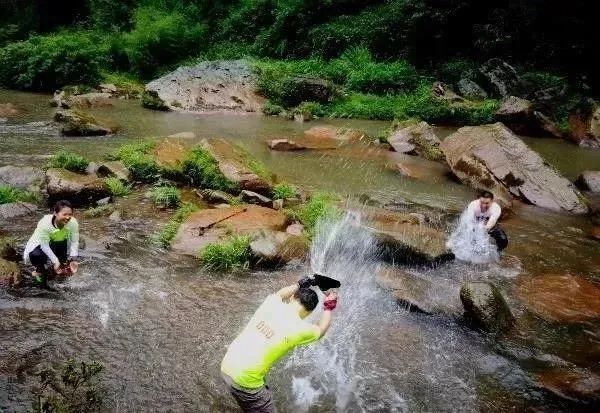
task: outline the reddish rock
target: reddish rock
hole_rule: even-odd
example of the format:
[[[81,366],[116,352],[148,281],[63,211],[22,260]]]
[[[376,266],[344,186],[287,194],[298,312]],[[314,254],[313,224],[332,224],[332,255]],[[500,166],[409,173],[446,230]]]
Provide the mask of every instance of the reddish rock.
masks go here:
[[[346,128],[338,128],[326,126],[315,126],[305,131],[304,134],[305,137],[311,139],[330,139],[338,141],[347,142],[355,142],[367,136],[364,132],[352,129]]]
[[[261,230],[255,236],[250,246],[254,261],[254,266],[272,267],[282,265],[294,260],[303,261],[307,258],[309,250],[310,244],[309,240],[303,235],[293,235],[286,232],[267,230]]]
[[[595,103],[587,102],[579,107],[576,111],[569,116],[569,124],[570,132],[569,139],[581,146],[600,148],[600,108]]]
[[[600,285],[576,275],[562,275],[550,274],[522,280],[517,287],[517,294],[529,310],[549,321],[560,322],[580,322],[600,319]]]
[[[19,284],[21,280],[21,275],[19,267],[15,262],[8,261],[0,257],[0,288],[6,288],[13,287]]]
[[[592,238],[597,239],[595,240],[600,240],[600,226],[594,226],[592,229],[590,234]]]
[[[191,143],[188,143],[188,141],[175,138],[166,138],[156,143],[153,152],[154,159],[159,166],[169,170],[181,172],[183,164],[191,147]]]
[[[22,111],[13,104],[11,103],[0,103],[0,118],[6,118],[18,116],[22,114]]]
[[[546,371],[541,372],[535,375],[536,381],[544,388],[561,397],[579,401],[592,402],[600,402],[600,376],[582,369],[561,367],[557,367]]]
[[[292,151],[303,150],[307,149],[307,147],[292,140],[284,139],[276,139],[268,141],[268,145],[271,150],[282,151]]]
[[[268,208],[252,205],[244,205],[221,209],[207,209],[198,211],[190,215],[181,225],[178,232],[173,241],[172,246],[173,250],[180,253],[195,256],[206,244],[217,242],[230,234],[251,234],[261,230],[268,230],[281,231],[285,230],[287,223],[287,217],[281,212]]]

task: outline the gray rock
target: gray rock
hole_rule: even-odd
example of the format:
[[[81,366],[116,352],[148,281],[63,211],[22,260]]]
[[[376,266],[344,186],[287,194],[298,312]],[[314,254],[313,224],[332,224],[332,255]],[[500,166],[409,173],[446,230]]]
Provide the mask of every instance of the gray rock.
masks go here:
[[[99,165],[98,164],[94,162],[90,162],[86,168],[85,172],[89,175],[96,175],[98,171],[99,167]]]
[[[251,243],[250,247],[254,260],[254,265],[261,267],[272,267],[285,264],[295,260],[299,261],[303,261],[307,258],[310,244],[307,238],[302,235],[294,235],[286,232],[267,230],[262,230],[257,234]]]
[[[18,188],[33,191],[39,191],[40,187],[43,182],[45,176],[44,171],[38,168],[23,166],[23,167],[7,165],[7,166],[0,167],[0,184],[9,185]]]
[[[230,204],[235,201],[235,197],[223,191],[206,189],[204,190],[197,190],[196,193],[198,196],[210,203],[219,204],[225,203],[226,204]]]
[[[516,89],[519,83],[519,79],[515,68],[498,58],[492,58],[486,62],[478,69],[482,80],[485,84],[486,90],[495,96],[505,97],[511,95]]]
[[[592,101],[585,101],[569,117],[569,127],[571,132],[568,138],[581,146],[595,148],[600,148],[600,105]]]
[[[82,112],[71,110],[58,110],[54,117],[55,121],[62,124],[61,131],[63,135],[70,136],[102,136],[116,132],[117,128],[100,124],[93,116]]]
[[[122,220],[121,213],[119,210],[115,210],[109,215],[108,219],[111,221],[115,222],[119,222]]]
[[[96,205],[100,206],[104,205],[108,205],[112,200],[113,199],[109,196],[98,200],[97,202],[96,200]]]
[[[462,181],[477,189],[486,189],[492,191],[505,204],[511,204],[511,196],[519,198],[526,202],[551,210],[582,214],[588,212],[588,208],[581,193],[573,185],[553,168],[538,154],[532,150],[520,139],[501,123],[475,127],[464,127],[445,139],[440,146],[453,173]]]
[[[241,196],[242,200],[248,203],[271,207],[273,201],[269,198],[254,192],[246,190],[241,190]]]
[[[518,134],[533,136],[549,136],[561,138],[562,134],[555,123],[541,112],[534,110],[534,104],[527,100],[513,96],[509,96],[503,101],[501,106],[496,112],[494,116],[497,121],[502,122],[513,131]]]
[[[271,150],[280,151],[295,151],[308,149],[305,146],[292,140],[286,139],[274,139],[269,141],[268,140],[268,145]]]
[[[488,95],[483,88],[473,81],[469,79],[462,79],[457,83],[457,87],[459,94],[469,99],[481,100],[486,99]]]
[[[62,199],[67,199],[77,206],[86,205],[93,205],[96,201],[110,196],[109,190],[103,180],[95,176],[79,174],[62,169],[55,168],[51,168],[46,171],[45,188],[49,198],[49,202],[52,203]]]
[[[103,177],[116,177],[124,181],[131,181],[132,175],[128,168],[120,161],[109,161],[103,163],[98,166],[97,172],[98,176]]]
[[[410,153],[414,152],[423,157],[430,160],[439,161],[444,159],[444,155],[440,149],[440,140],[435,133],[434,129],[430,125],[424,122],[413,124],[401,124],[399,128],[394,131],[388,139],[389,144],[393,147],[395,151],[405,153]]]
[[[467,282],[462,285],[460,291],[460,298],[465,310],[465,317],[475,326],[489,332],[499,333],[507,330],[513,325],[514,319],[510,310],[504,298],[496,286],[488,282]]]
[[[600,171],[585,171],[577,178],[576,185],[581,189],[596,193],[600,193]]]
[[[21,202],[14,202],[0,205],[0,218],[4,219],[8,219],[32,214],[37,211],[37,206],[33,204],[29,203]]]

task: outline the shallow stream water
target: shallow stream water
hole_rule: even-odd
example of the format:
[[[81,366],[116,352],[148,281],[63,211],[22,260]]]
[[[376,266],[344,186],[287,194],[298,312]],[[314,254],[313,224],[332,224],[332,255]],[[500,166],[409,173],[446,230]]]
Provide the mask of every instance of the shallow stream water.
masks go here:
[[[333,328],[321,343],[297,352],[277,366],[269,377],[281,412],[432,412],[593,411],[593,406],[556,397],[536,384],[535,377],[541,366],[568,366],[600,375],[600,326],[594,321],[567,324],[546,321],[525,308],[516,291],[521,282],[547,274],[570,273],[600,283],[600,246],[586,236],[591,223],[585,218],[562,215],[523,205],[503,225],[511,240],[507,253],[515,265],[450,263],[431,270],[412,270],[435,282],[488,279],[500,284],[520,323],[517,333],[502,342],[464,327],[459,318],[411,313],[396,305],[390,295],[376,286],[373,275],[378,264],[372,253],[372,241],[354,233],[350,222],[332,223],[327,232],[340,234],[330,242],[318,236],[312,251],[313,266],[325,265],[344,282]],[[199,268],[198,263],[154,247],[147,240],[170,216],[165,212],[156,213],[139,193],[121,201],[124,221],[115,223],[104,219],[80,220],[85,247],[81,274],[59,285],[59,292],[24,298],[0,292],[0,411],[25,412],[30,405],[34,374],[41,366],[73,356],[100,360],[106,366],[102,374],[107,412],[177,411],[226,412],[236,410],[219,377],[219,365],[226,348],[266,295],[294,281],[311,270],[310,266],[243,275],[213,274]],[[124,142],[192,130],[198,137],[224,137],[238,142],[269,167],[282,180],[314,190],[326,190],[353,196],[364,194],[388,202],[413,201],[460,213],[475,193],[439,172],[418,181],[400,176],[392,167],[399,156],[376,146],[360,146],[324,152],[289,153],[268,151],[266,139],[299,137],[308,127],[324,124],[361,128],[373,134],[390,126],[383,122],[328,120],[304,124],[254,115],[187,115],[143,110],[136,101],[115,101],[115,107],[94,110],[94,114],[121,125],[121,131],[114,136],[98,138],[61,138],[53,127],[21,126],[28,122],[49,121],[53,110],[46,105],[50,96],[0,91],[0,102],[11,102],[27,110],[23,116],[0,125],[0,165],[42,165],[57,149],[69,149],[98,161]],[[600,169],[600,151],[582,149],[561,141],[524,139],[571,180],[584,169]],[[25,241],[37,221],[37,216],[0,224],[1,229]]]

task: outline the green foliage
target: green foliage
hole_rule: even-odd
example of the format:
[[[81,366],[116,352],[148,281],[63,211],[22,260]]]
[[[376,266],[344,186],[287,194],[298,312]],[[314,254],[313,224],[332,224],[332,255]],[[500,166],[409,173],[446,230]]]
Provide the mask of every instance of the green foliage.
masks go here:
[[[472,60],[462,59],[454,59],[447,62],[443,63],[437,71],[438,79],[449,84],[455,84],[462,79],[467,79],[475,81],[477,80],[478,64]]]
[[[0,85],[7,87],[40,91],[53,91],[69,84],[85,84],[96,85],[101,78],[100,69],[108,63],[107,56],[108,49],[106,43],[99,36],[85,32],[76,32],[62,31],[57,33],[41,36],[32,36],[27,40],[10,44],[0,49]]]
[[[102,205],[95,207],[94,207],[87,209],[83,212],[83,216],[89,218],[95,218],[103,216],[107,216],[114,212],[116,207],[112,204],[105,204],[107,205]]]
[[[9,203],[22,201],[23,202],[37,202],[39,197],[35,194],[31,192],[13,187],[9,185],[4,184],[0,184],[0,205]]]
[[[187,17],[184,10],[178,11],[168,11],[154,6],[143,6],[136,9],[133,16],[133,29],[122,36],[120,40],[115,44],[114,49],[121,52],[126,56],[130,69],[144,78],[150,78],[157,74],[157,69],[176,62],[199,51],[202,43],[206,38],[206,26],[202,23]]]
[[[325,116],[326,112],[324,106],[319,103],[315,102],[307,102],[305,101],[292,110],[294,114],[302,114],[305,118],[309,119],[317,118]]]
[[[101,411],[103,403],[101,390],[97,382],[98,376],[103,369],[103,365],[97,361],[87,362],[70,359],[62,365],[56,368],[45,368],[38,373],[40,385],[35,392],[36,399],[32,406],[34,413],[65,413],[86,412],[91,413]]]
[[[266,115],[277,115],[281,114],[284,110],[285,109],[281,106],[270,101],[267,101],[263,107],[262,112]]]
[[[338,215],[338,211],[334,205],[334,200],[331,195],[324,193],[317,193],[312,196],[307,203],[302,206],[297,213],[297,217],[304,226],[308,234],[313,234],[317,224],[321,219],[325,219],[329,217],[334,217]]]
[[[209,244],[202,249],[199,254],[199,258],[208,268],[219,271],[225,271],[241,269],[248,269],[250,262],[250,237],[246,235],[233,235],[224,241],[217,243],[213,243]]]
[[[143,182],[155,182],[160,176],[160,169],[150,152],[154,147],[154,143],[150,142],[140,142],[133,144],[128,144],[121,146],[114,157],[114,159],[121,160],[131,172],[134,179],[135,180]]]
[[[183,173],[191,182],[191,184],[198,187],[228,191],[236,189],[235,183],[231,182],[222,174],[214,157],[207,151],[200,147],[195,147],[190,153],[187,158],[183,163],[182,167]]]
[[[563,77],[547,72],[526,72],[521,75],[520,79],[523,89],[522,91],[523,95],[529,95],[537,91],[538,91],[555,87],[559,87],[565,83],[565,79]]]
[[[109,72],[102,72],[103,82],[104,83],[114,84],[117,88],[117,92],[119,96],[124,96],[128,98],[137,98],[141,96],[144,91],[144,86],[142,82],[133,75],[127,73]]]
[[[49,162],[48,166],[54,168],[63,168],[71,171],[80,173],[85,171],[89,164],[89,161],[85,158],[75,153],[70,152],[66,151],[60,151],[53,156]]]
[[[393,120],[398,110],[402,98],[397,96],[380,96],[355,93],[353,93],[341,99],[334,101],[327,109],[329,116],[333,117],[366,119]]]
[[[281,183],[274,186],[272,193],[274,199],[287,199],[296,197],[297,192],[295,187],[289,184],[285,183]]]
[[[189,215],[198,210],[198,208],[195,204],[189,203],[183,203],[177,210],[173,216],[160,232],[153,237],[153,241],[162,247],[167,248],[170,246],[171,242],[177,233],[181,224]]]
[[[162,186],[157,186],[152,189],[149,194],[150,198],[153,202],[159,206],[167,208],[173,207],[177,207],[181,202],[181,195],[179,190],[175,187],[167,185]]]
[[[118,197],[127,195],[131,193],[132,189],[130,185],[126,185],[122,180],[116,177],[108,177],[103,180],[109,189],[110,192],[113,196]]]

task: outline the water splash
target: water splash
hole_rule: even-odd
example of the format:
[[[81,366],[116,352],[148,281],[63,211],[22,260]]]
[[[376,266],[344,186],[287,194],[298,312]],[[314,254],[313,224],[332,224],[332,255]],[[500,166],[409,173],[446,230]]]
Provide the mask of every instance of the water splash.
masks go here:
[[[288,359],[287,366],[296,372],[292,390],[297,411],[307,411],[308,406],[319,406],[320,401],[329,405],[335,404],[337,412],[356,411],[370,411],[364,404],[361,396],[368,381],[364,375],[367,370],[361,364],[360,352],[366,351],[362,336],[374,320],[391,313],[393,303],[386,298],[376,286],[374,279],[377,262],[376,243],[370,234],[360,228],[360,214],[356,212],[349,212],[342,219],[319,223],[311,249],[311,269],[341,281],[340,298],[331,329],[318,345],[314,345],[296,352]],[[390,386],[385,411],[404,411],[403,406],[398,401],[403,399]],[[318,309],[311,317],[315,320],[320,318],[322,309]],[[380,382],[385,387],[385,377]],[[305,375],[297,377],[300,372]]]
[[[471,217],[467,209],[462,213],[457,226],[450,236],[447,245],[459,260],[480,264],[496,262],[499,258],[499,254],[495,245],[485,229]]]

